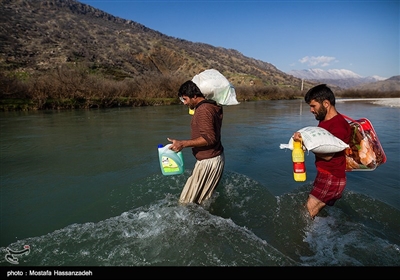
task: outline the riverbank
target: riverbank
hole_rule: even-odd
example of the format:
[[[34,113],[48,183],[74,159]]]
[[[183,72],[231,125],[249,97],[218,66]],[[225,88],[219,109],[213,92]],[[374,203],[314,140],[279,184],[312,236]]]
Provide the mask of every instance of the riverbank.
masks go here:
[[[60,110],[83,109],[97,109],[104,108],[127,107],[157,106],[166,105],[173,105],[179,103],[179,99],[175,98],[115,98],[113,99],[71,99],[55,100],[51,99],[42,101],[26,99],[0,99],[0,111],[27,111],[50,110]]]
[[[41,105],[38,105],[31,100],[18,100],[12,99],[0,100],[0,111],[25,111],[48,110],[77,109],[94,109],[116,107],[130,107],[151,106],[174,105],[179,103],[178,99],[174,98],[150,98],[146,99],[122,98],[106,102],[103,100],[92,101],[90,102],[73,100],[53,101],[48,101]],[[400,107],[400,98],[337,98],[336,101],[339,102],[366,101],[379,105],[390,107]]]
[[[338,99],[335,101],[340,102],[361,101],[367,101],[373,104],[385,106],[390,107],[400,107],[400,98],[354,98],[352,99]]]

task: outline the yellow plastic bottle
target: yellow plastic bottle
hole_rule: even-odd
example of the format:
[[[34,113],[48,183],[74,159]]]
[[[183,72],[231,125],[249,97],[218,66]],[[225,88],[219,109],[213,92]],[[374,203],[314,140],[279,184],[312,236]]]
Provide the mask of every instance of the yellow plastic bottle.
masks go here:
[[[302,148],[302,143],[298,141],[293,141],[292,159],[293,163],[293,170],[294,180],[297,181],[305,181],[306,179],[306,170],[305,163],[304,152]]]

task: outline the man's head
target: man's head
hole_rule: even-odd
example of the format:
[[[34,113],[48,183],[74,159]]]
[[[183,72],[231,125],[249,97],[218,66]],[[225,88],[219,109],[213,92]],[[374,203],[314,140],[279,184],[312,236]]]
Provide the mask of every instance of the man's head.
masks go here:
[[[325,84],[320,84],[310,89],[306,94],[304,99],[306,103],[310,105],[310,111],[314,114],[316,119],[320,121],[325,119],[329,109],[333,108],[334,110],[335,104],[335,97],[331,89]]]
[[[186,105],[191,109],[194,109],[197,104],[201,101],[205,99],[205,97],[201,91],[198,87],[193,81],[189,80],[188,80],[180,86],[178,93],[178,96],[182,102]]]
[[[325,100],[328,100],[332,106],[335,106],[335,97],[331,89],[325,84],[320,84],[310,89],[306,94],[304,99],[307,104],[310,104],[311,100],[315,100],[316,102],[321,103]]]

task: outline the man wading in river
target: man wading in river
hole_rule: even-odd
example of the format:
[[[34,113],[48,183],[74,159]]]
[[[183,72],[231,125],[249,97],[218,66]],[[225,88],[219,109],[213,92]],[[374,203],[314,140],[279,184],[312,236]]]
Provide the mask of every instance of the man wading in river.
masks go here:
[[[192,147],[192,153],[197,160],[193,171],[191,175],[188,179],[181,193],[179,201],[183,204],[192,203],[201,204],[206,200],[210,198],[214,191],[222,176],[225,164],[224,153],[224,148],[221,142],[221,129],[223,117],[223,111],[222,107],[212,100],[207,100],[203,94],[194,82],[190,80],[182,84],[179,90],[178,95],[182,102],[187,106],[194,111],[191,122],[191,139],[187,140],[181,140],[166,138],[172,142],[170,149],[177,152],[187,147]]]
[[[346,185],[346,161],[344,150],[339,152],[326,154],[315,153],[315,163],[317,170],[317,174],[313,183],[313,187],[308,197],[306,205],[308,211],[312,219],[327,205],[332,207],[336,201],[341,198]],[[331,89],[324,84],[321,84],[310,89],[305,96],[305,101],[310,107],[311,112],[319,122],[318,127],[322,127],[347,144],[349,143],[351,135],[351,129],[349,124],[346,120],[335,108],[335,97]],[[293,135],[293,141],[301,141],[301,133],[296,131]]]

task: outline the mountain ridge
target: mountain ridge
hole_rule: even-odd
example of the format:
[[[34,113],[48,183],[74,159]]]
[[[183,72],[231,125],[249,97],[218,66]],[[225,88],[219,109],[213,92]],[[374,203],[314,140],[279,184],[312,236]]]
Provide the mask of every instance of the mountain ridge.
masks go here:
[[[313,69],[292,70],[288,73],[301,79],[304,79],[319,83],[323,83],[332,84],[344,89],[369,89],[366,87],[361,87],[364,85],[372,86],[384,91],[383,89],[395,89],[393,80],[391,81],[389,79],[377,76],[363,77],[349,70],[345,69],[335,69],[325,70],[317,68],[311,68]],[[387,83],[388,79],[391,86],[382,87],[381,85]],[[400,90],[400,84],[397,88],[397,90]],[[381,82],[378,87],[377,82]]]
[[[278,69],[270,63],[248,57],[235,50],[216,47],[203,43],[195,43],[166,35],[133,21],[120,18],[74,0],[51,0],[45,1],[23,0],[3,0],[0,5],[1,38],[0,53],[0,70],[12,70],[32,72],[48,70],[62,63],[84,62],[105,71],[111,68],[118,69],[121,79],[153,72],[164,74],[179,73],[188,79],[206,69],[215,68],[228,77],[234,85],[255,83],[274,86],[300,88],[301,80]]]
[[[142,75],[147,72],[168,73],[186,73],[185,78],[190,78],[202,71],[209,68],[215,68],[225,75],[234,85],[245,84],[259,84],[297,88],[301,86],[301,79],[306,79],[306,87],[318,83],[324,82],[342,88],[349,88],[362,84],[374,82],[373,78],[363,78],[353,72],[354,77],[349,77],[350,70],[333,70],[324,72],[315,70],[293,70],[288,73],[279,70],[273,64],[245,56],[236,50],[217,47],[203,43],[195,43],[182,39],[168,36],[134,21],[120,18],[75,0],[51,0],[45,1],[23,0],[3,0],[0,6],[1,11],[0,22],[2,22],[1,35],[0,69],[5,70],[16,69],[20,71],[45,71],[58,64],[70,62],[86,62],[103,69],[118,69],[120,79],[137,75]],[[337,77],[341,72],[343,81],[336,81]]]

